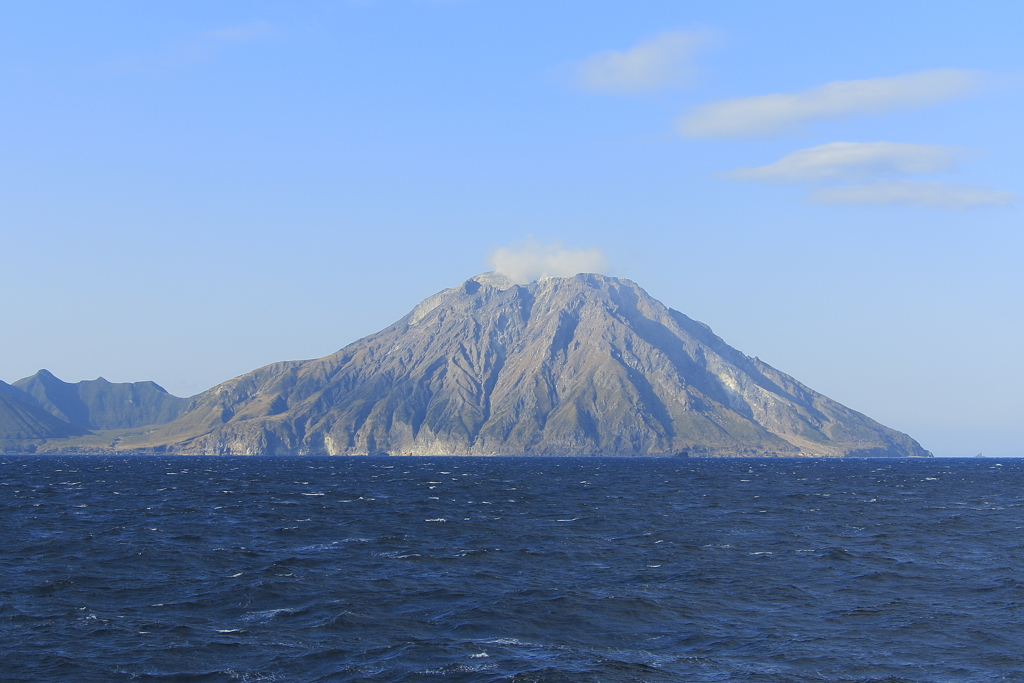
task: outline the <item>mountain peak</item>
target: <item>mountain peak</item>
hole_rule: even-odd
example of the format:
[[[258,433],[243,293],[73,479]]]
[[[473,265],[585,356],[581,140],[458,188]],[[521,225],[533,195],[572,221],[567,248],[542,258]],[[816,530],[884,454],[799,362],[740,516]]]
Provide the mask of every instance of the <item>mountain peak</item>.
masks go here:
[[[484,285],[491,286],[500,289],[507,289],[517,285],[515,282],[502,274],[491,271],[476,275],[468,281],[474,281]]]
[[[41,370],[35,375],[16,381],[12,387],[20,392],[24,400],[81,429],[94,430],[129,428],[170,422],[184,412],[190,401],[169,394],[161,387],[151,382],[113,383],[102,377],[73,383],[64,382],[47,370]]]
[[[195,398],[195,408],[156,433],[151,444],[183,453],[266,453],[516,455],[859,455],[927,456],[917,442],[819,394],[759,360],[735,351],[703,324],[663,305],[630,280],[590,273],[548,278],[520,286],[497,273],[484,273],[427,298],[395,324],[320,360],[273,364],[225,383]]]

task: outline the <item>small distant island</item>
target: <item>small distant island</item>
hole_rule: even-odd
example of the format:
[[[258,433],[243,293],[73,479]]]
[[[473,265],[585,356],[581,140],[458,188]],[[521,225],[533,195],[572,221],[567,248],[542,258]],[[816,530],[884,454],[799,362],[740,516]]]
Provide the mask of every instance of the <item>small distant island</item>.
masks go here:
[[[157,453],[227,455],[438,455],[932,457],[916,441],[818,393],[763,362],[734,350],[703,324],[663,305],[630,280],[588,273],[519,285],[498,274],[486,273],[429,297],[393,325],[321,359],[279,362],[242,375],[189,398],[175,397],[153,382],[112,383],[102,379],[67,384],[45,370],[10,384],[0,381],[0,451],[11,453]]]

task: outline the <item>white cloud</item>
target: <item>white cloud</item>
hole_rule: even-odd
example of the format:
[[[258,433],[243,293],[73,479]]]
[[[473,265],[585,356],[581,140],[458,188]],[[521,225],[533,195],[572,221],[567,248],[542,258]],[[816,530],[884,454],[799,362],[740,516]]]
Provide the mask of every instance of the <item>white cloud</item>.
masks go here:
[[[530,238],[526,242],[497,248],[492,252],[489,261],[494,271],[519,284],[525,284],[546,277],[568,277],[578,273],[601,272],[607,270],[609,266],[608,260],[598,248],[583,249],[577,250],[565,249],[558,243],[543,246]]]
[[[957,148],[935,145],[882,142],[857,143],[851,142],[836,142],[796,151],[771,164],[753,168],[738,168],[724,175],[728,178],[764,182],[812,182],[842,180],[860,180],[897,174],[928,173],[951,170],[955,165]]]
[[[782,93],[715,102],[697,106],[677,121],[678,130],[684,136],[694,138],[722,138],[772,135],[789,132],[815,120],[832,119],[922,107],[965,96],[979,88],[982,78],[979,72],[956,69],[943,69],[919,72],[892,77],[832,82],[797,93],[786,94]]]
[[[710,41],[710,32],[703,30],[696,31],[678,30],[659,34],[624,51],[609,50],[595,54],[575,65],[575,81],[580,88],[593,92],[619,94],[656,91],[661,89],[686,85],[692,73],[692,58],[695,51]]]
[[[236,42],[246,43],[275,36],[278,31],[270,24],[260,19],[247,24],[216,30],[207,31],[202,36],[210,41],[231,43]]]
[[[105,71],[112,73],[151,73],[171,69],[187,68],[211,59],[220,53],[238,46],[276,37],[280,32],[272,25],[260,19],[248,23],[216,30],[205,31],[155,50],[126,55],[105,65]]]
[[[818,189],[810,195],[811,200],[819,203],[857,205],[910,205],[944,209],[963,209],[988,206],[1004,206],[1019,198],[1016,194],[981,187],[938,182],[900,181],[885,181],[869,184]]]

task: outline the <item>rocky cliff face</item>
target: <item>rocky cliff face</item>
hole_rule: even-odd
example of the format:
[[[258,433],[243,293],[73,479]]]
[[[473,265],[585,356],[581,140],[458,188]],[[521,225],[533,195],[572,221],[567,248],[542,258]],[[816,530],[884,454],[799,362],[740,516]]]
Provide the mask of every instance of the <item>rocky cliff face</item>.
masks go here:
[[[195,398],[192,409],[136,445],[183,453],[244,454],[325,454],[588,455],[859,455],[930,456],[916,441],[814,392],[787,375],[728,346],[706,326],[662,305],[631,281],[591,274],[545,279],[523,287],[487,273],[431,297],[392,326],[322,359],[274,364],[222,384]]]

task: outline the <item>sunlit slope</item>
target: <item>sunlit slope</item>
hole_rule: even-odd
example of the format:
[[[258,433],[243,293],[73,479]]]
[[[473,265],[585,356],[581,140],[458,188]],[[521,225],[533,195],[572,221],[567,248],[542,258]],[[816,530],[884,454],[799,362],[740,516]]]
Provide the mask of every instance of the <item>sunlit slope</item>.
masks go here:
[[[152,448],[183,453],[251,454],[266,453],[389,454],[710,455],[858,455],[929,456],[915,441],[813,391],[787,375],[728,346],[706,326],[662,305],[631,281],[583,273],[569,278],[551,278],[520,287],[494,275],[483,275],[431,297],[392,326],[322,359],[273,364],[222,384],[194,398],[194,409],[150,434],[124,439],[121,448]]]

